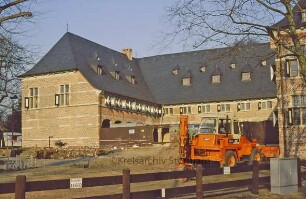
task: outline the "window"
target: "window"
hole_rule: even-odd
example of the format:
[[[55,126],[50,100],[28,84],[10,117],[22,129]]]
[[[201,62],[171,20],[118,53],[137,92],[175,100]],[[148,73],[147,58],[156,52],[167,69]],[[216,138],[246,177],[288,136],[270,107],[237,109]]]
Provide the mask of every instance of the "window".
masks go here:
[[[220,75],[213,75],[212,78],[212,83],[220,83],[221,77]]]
[[[205,72],[206,71],[206,67],[205,66],[201,66],[200,68],[200,72]]]
[[[267,64],[266,60],[264,60],[261,62],[262,66],[266,66]]]
[[[292,96],[292,107],[293,105],[292,114],[292,124],[295,125],[305,125],[306,123],[306,95],[303,95],[299,96]]]
[[[164,114],[167,115],[173,115],[173,108],[164,108]]]
[[[242,81],[247,81],[251,80],[251,73],[249,72],[242,72]]]
[[[222,105],[218,105],[217,109],[218,107],[218,112],[221,112],[219,111],[224,112],[230,112],[230,104],[220,104]]]
[[[272,109],[272,101],[261,101],[263,102],[259,102],[258,107],[260,111],[261,109],[264,110]]]
[[[102,75],[103,75],[103,73],[102,66],[98,65],[97,68],[97,74]]]
[[[306,95],[301,95],[303,96],[293,96],[293,101],[292,105],[295,107],[306,106]]]
[[[230,66],[231,69],[235,69],[236,68],[236,64],[235,63],[231,63]]]
[[[135,76],[131,76],[130,78],[130,82],[131,84],[135,84],[136,83]]]
[[[178,67],[177,69],[176,67],[175,70],[174,68],[172,72],[173,74],[174,75],[178,75],[179,71]]]
[[[298,76],[298,61],[296,60],[286,60],[286,75],[289,77],[294,77]]]
[[[210,105],[202,105],[204,106],[199,106],[198,109],[198,113],[210,113]]]
[[[191,113],[191,107],[189,106],[187,107],[180,107],[180,114],[187,114]]]
[[[120,74],[119,76],[120,72],[119,71],[115,71],[114,76],[115,79],[118,80],[120,79]]]
[[[294,108],[293,111],[293,124],[296,125],[300,125],[301,124],[301,120],[300,109],[298,108]]]
[[[189,77],[185,77],[184,79],[183,77],[182,83],[184,86],[188,86],[191,85],[191,78]]]
[[[59,105],[69,105],[69,97],[70,87],[67,83],[66,85],[60,85],[59,103]]]
[[[245,111],[250,111],[250,102],[242,102],[244,103],[240,103],[240,110],[239,108],[239,104],[238,106],[238,110]]]
[[[30,88],[29,104],[29,108],[38,108],[38,88],[36,87],[34,88]]]

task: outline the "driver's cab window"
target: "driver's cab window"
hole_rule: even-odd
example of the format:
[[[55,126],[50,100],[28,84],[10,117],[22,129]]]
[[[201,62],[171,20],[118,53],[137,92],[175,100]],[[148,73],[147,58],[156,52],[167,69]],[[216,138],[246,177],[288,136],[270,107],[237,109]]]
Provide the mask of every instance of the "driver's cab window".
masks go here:
[[[213,118],[205,118],[202,122],[199,128],[199,129],[198,133],[203,134],[215,134],[216,132],[217,123],[217,119]]]
[[[231,125],[231,120],[227,119],[219,119],[218,128],[218,133],[221,134],[227,134],[225,133],[231,134],[231,128],[230,123]]]
[[[239,124],[238,121],[234,120],[234,134],[240,134]]]

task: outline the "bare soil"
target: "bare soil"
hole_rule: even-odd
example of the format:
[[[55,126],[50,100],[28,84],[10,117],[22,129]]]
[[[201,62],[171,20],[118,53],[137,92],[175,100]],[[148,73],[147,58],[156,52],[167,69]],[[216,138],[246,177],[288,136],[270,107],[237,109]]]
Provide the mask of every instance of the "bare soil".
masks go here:
[[[65,160],[36,160],[44,166],[27,170],[4,172],[0,172],[0,183],[9,182],[14,182],[17,175],[26,175],[28,181],[62,179],[85,177],[91,177],[106,176],[121,175],[124,168],[129,168],[132,173],[145,173],[176,170],[178,159],[178,145],[173,145],[169,146],[161,146],[145,147],[129,148],[116,150],[104,156]],[[26,193],[26,198],[45,198],[66,198],[85,197],[121,193],[122,189],[122,185],[112,185],[114,186],[95,187],[76,189],[31,192]],[[267,198],[272,199],[276,198],[287,199],[287,198],[302,199],[306,198],[306,181],[304,181],[303,192],[284,195],[272,194],[269,189],[259,189],[259,195],[253,195],[245,188],[230,190],[225,189],[212,192],[205,192],[205,196],[209,198],[217,198],[221,199],[234,198]],[[154,182],[131,184],[131,191],[153,190],[154,189],[185,186],[195,185],[195,180],[187,180],[178,179],[176,180],[170,180]],[[236,180],[250,178],[252,174],[249,172],[241,173],[227,175],[209,176],[203,178],[204,183],[212,183]],[[1,194],[0,198],[14,198],[14,194]],[[268,176],[269,172],[265,171],[261,171],[259,176]],[[194,194],[189,196],[183,196],[180,198],[194,198]]]

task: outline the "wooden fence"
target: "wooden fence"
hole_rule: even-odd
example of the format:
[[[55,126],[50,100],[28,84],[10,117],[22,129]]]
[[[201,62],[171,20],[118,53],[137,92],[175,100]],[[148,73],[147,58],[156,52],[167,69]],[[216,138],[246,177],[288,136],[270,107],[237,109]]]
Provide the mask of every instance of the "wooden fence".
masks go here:
[[[176,171],[168,172],[149,173],[141,174],[131,174],[129,169],[123,169],[123,175],[99,177],[85,178],[82,179],[82,187],[90,187],[99,186],[116,185],[123,184],[123,190],[122,194],[105,195],[88,197],[83,197],[83,199],[91,199],[95,198],[110,199],[108,198],[117,199],[122,198],[126,199],[137,198],[168,198],[196,193],[196,198],[199,199],[203,198],[203,192],[221,189],[239,187],[244,187],[248,186],[250,191],[254,194],[258,194],[259,187],[270,188],[270,176],[264,177],[259,177],[259,170],[270,170],[270,164],[259,164],[255,161],[252,166],[243,166],[231,168],[231,173],[252,172],[252,178],[240,180],[214,183],[204,184],[202,181],[204,176],[218,175],[223,174],[223,169],[219,168],[203,168],[199,164],[195,170]],[[26,181],[26,176],[16,176],[16,182],[0,184],[0,194],[15,193],[15,199],[24,199],[27,192],[63,189],[70,189],[70,179],[42,181]],[[135,183],[175,179],[179,179],[181,178],[196,178],[196,185],[192,186],[177,187],[171,188],[143,191],[130,193],[130,183]],[[302,166],[306,166],[306,160],[302,161],[298,159],[298,187],[301,192],[303,176],[306,172],[302,172]]]

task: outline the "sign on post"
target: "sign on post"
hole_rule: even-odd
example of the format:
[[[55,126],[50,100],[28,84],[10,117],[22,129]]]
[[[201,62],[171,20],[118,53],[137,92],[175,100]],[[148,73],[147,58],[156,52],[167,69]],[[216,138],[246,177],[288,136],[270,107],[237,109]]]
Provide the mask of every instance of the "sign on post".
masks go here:
[[[224,174],[230,174],[230,167],[224,167],[223,170],[224,170]]]
[[[70,188],[82,188],[82,178],[73,178],[71,179],[70,180]]]

